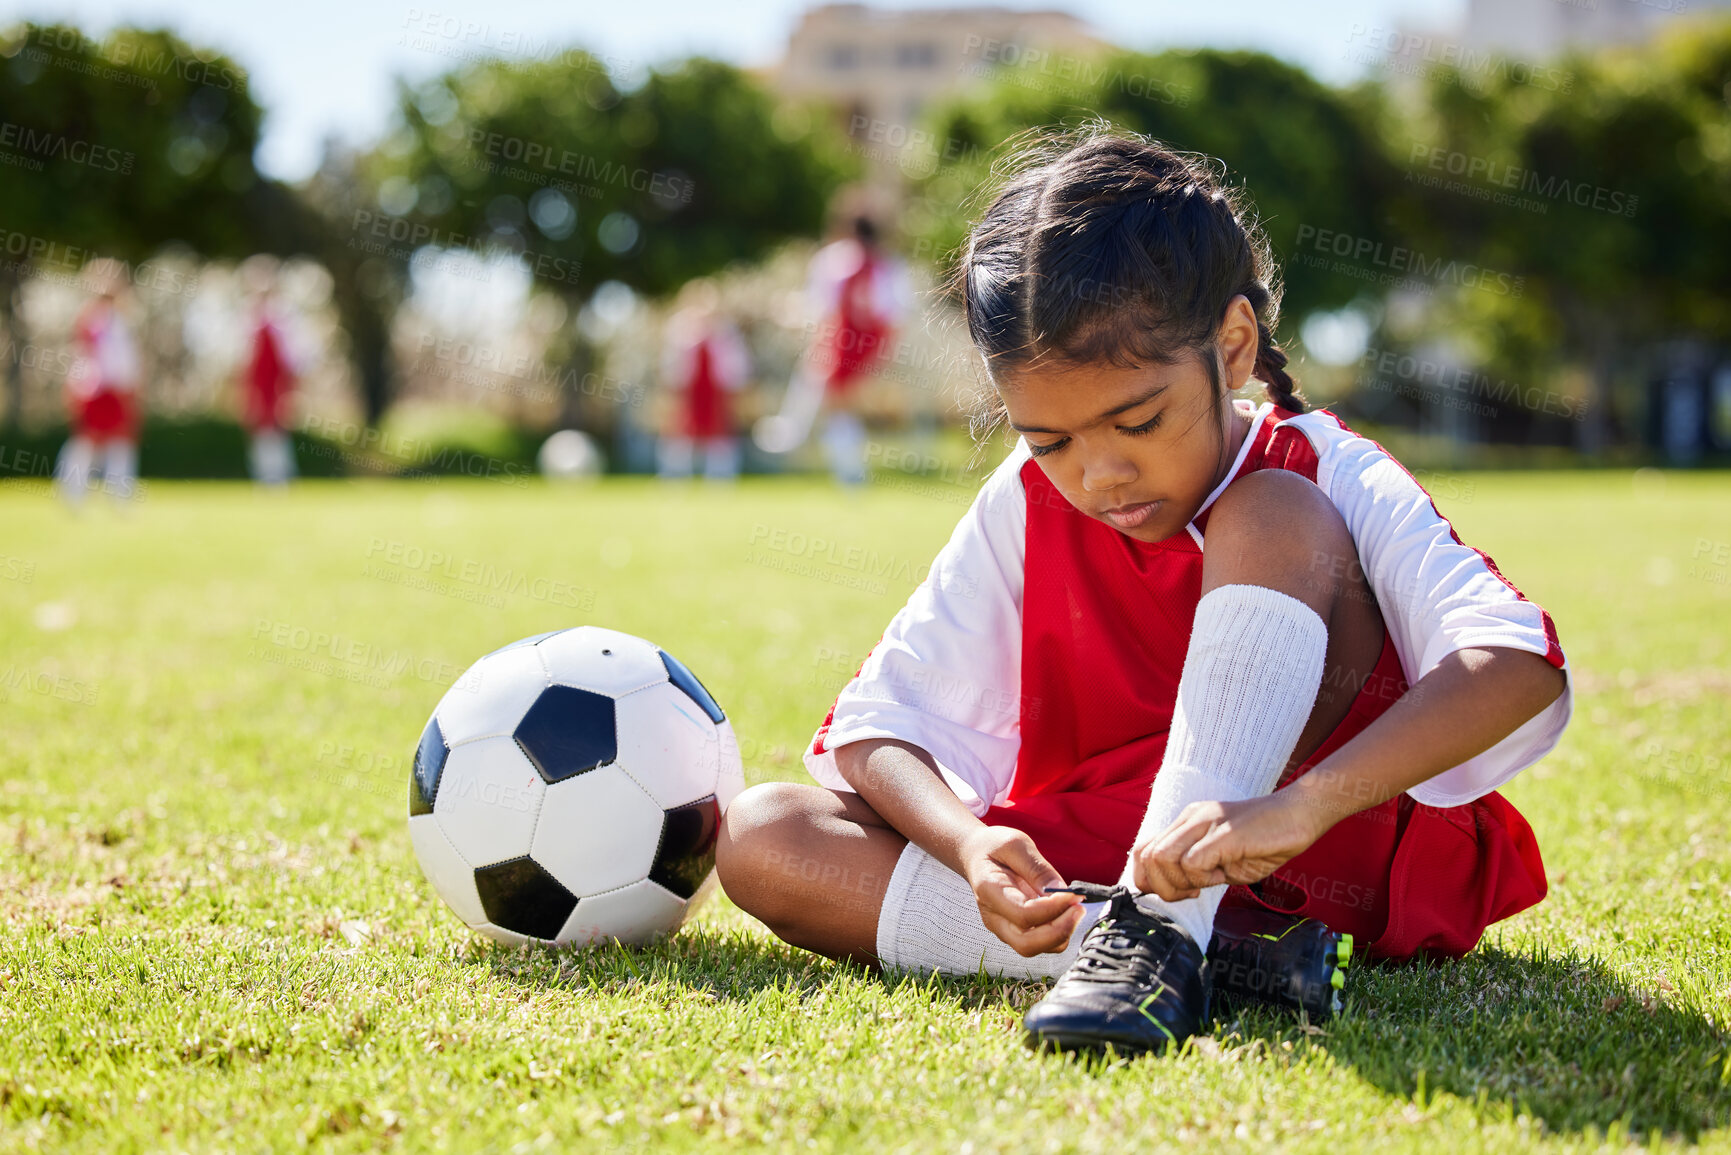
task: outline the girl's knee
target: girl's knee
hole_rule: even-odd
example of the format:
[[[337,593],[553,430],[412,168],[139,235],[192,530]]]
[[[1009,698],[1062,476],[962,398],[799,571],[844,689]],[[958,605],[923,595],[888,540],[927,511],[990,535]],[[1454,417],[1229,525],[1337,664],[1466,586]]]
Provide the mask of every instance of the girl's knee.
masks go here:
[[[763,914],[757,909],[777,891],[770,881],[810,831],[814,814],[809,797],[816,788],[789,783],[766,783],[746,789],[731,802],[722,819],[716,847],[716,869],[723,887],[736,904],[761,918]]]
[[[1328,620],[1328,611],[1346,589],[1362,582],[1363,576],[1353,538],[1338,509],[1321,489],[1304,477],[1284,470],[1262,470],[1233,482],[1210,509],[1206,533],[1205,583],[1210,587],[1228,584],[1260,585],[1297,597]]]

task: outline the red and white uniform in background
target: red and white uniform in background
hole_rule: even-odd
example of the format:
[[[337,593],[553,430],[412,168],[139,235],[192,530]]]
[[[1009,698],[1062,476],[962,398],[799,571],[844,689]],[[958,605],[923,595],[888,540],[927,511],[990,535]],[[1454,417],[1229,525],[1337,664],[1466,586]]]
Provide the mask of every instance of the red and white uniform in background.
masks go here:
[[[740,449],[735,422],[733,397],[747,384],[751,373],[751,359],[747,345],[734,325],[709,309],[696,309],[677,314],[670,320],[661,369],[661,380],[679,396],[673,429],[661,439],[658,451],[660,474],[665,477],[687,477],[693,472],[697,450],[703,451],[705,477],[722,481],[736,476],[740,466]]]
[[[897,326],[907,311],[907,277],[899,261],[871,250],[857,240],[849,237],[824,246],[815,256],[809,269],[807,295],[821,326],[812,352],[813,367],[822,377],[827,392],[832,398],[846,395],[858,382],[870,374],[893,347]]]
[[[834,704],[804,758],[811,774],[827,788],[850,790],[837,771],[832,750],[862,739],[897,738],[931,753],[951,788],[986,822],[1024,829],[1066,879],[1111,882],[1121,873],[1163,755],[1197,602],[1209,508],[1232,480],[1260,469],[1287,469],[1313,480],[1341,511],[1387,626],[1383,654],[1339,727],[1289,781],[1340,748],[1453,651],[1483,645],[1528,650],[1567,670],[1550,617],[1503,578],[1489,557],[1463,544],[1421,486],[1378,445],[1353,433],[1326,410],[1296,416],[1263,405],[1228,475],[1183,534],[1150,545],[1075,510],[1052,486],[1023,443],[992,475],[915,592]],[[1347,818],[1256,887],[1231,886],[1226,899],[1319,918],[1387,957],[1464,954],[1477,943],[1485,927],[1538,902],[1547,893],[1544,869],[1531,828],[1495,790],[1555,747],[1572,713],[1572,684],[1560,699],[1488,751],[1392,799]]]
[[[675,318],[662,369],[662,380],[680,394],[681,402],[676,434],[700,442],[716,438],[733,438],[736,432],[732,398],[745,386],[751,371],[750,353],[737,329],[727,321],[716,319]]]
[[[281,432],[287,428],[287,407],[298,373],[283,325],[269,310],[260,308],[255,317],[250,357],[244,373],[245,397],[243,420],[249,431],[256,433],[268,431]]]
[[[113,441],[136,442],[138,433],[137,395],[140,383],[141,365],[138,349],[125,322],[110,299],[98,298],[83,309],[76,320],[73,337],[78,357],[67,379],[67,394],[75,434],[98,447]]]
[[[287,431],[292,392],[304,360],[287,323],[274,309],[268,296],[260,301],[255,311],[249,358],[243,372],[243,420],[250,433],[249,467],[254,479],[268,486],[286,485],[297,473],[292,439]]]

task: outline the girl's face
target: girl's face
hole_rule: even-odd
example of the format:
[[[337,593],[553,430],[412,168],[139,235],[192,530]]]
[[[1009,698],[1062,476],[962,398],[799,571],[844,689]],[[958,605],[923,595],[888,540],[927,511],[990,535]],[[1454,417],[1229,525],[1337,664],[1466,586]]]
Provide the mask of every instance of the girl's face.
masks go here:
[[[1049,480],[1074,507],[1137,540],[1155,542],[1182,532],[1223,478],[1248,431],[1249,419],[1231,404],[1231,394],[1250,378],[1258,346],[1254,312],[1243,297],[1236,297],[1226,312],[1217,340],[1226,388],[1217,396],[1204,361],[1196,356],[1171,364],[1131,368],[1053,363],[1022,368],[999,388],[1013,429],[1024,436]]]

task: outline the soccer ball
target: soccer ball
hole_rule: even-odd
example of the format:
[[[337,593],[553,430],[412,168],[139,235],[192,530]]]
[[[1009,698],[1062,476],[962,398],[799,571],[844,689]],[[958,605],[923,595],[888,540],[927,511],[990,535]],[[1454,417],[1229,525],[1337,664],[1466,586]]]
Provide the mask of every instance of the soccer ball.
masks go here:
[[[641,638],[588,625],[524,639],[483,657],[447,691],[425,727],[414,758],[409,785],[409,831],[418,862],[440,897],[472,928],[500,942],[593,943],[612,939],[635,944],[676,928],[708,888],[721,812],[744,785],[736,738],[720,707],[693,674],[673,656]]]
[[[542,445],[537,456],[538,467],[545,476],[559,480],[585,479],[593,477],[601,472],[603,464],[602,455],[592,439],[580,431],[567,429],[555,432]]]

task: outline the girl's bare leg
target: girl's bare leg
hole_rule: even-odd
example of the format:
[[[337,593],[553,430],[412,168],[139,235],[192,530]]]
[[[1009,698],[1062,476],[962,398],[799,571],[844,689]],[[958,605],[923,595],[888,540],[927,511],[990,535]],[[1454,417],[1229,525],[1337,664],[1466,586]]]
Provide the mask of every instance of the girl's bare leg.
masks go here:
[[[755,786],[736,797],[725,814],[717,846],[717,867],[723,887],[732,900],[788,943],[829,957],[876,965],[877,929],[883,894],[907,841],[887,825],[859,796],[805,784],[771,783]]]

